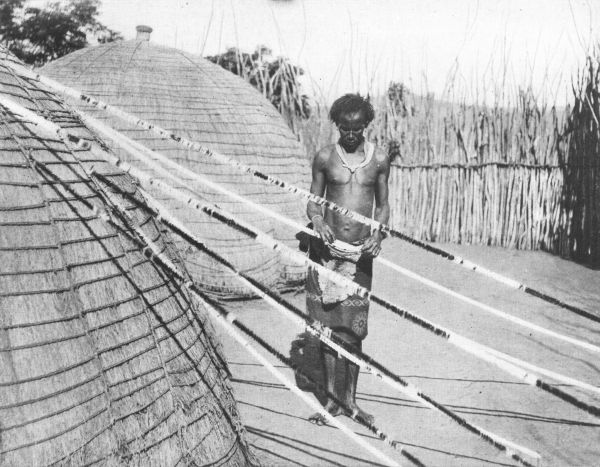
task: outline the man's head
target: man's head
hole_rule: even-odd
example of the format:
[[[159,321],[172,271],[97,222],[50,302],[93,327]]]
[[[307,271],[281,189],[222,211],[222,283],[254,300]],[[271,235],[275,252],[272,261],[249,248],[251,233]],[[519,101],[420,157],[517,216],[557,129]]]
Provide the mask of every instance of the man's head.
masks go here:
[[[339,143],[349,152],[354,152],[364,140],[364,130],[374,118],[374,110],[371,104],[364,98],[358,94],[346,94],[335,101],[330,110],[329,116],[332,122],[336,124],[340,133]]]

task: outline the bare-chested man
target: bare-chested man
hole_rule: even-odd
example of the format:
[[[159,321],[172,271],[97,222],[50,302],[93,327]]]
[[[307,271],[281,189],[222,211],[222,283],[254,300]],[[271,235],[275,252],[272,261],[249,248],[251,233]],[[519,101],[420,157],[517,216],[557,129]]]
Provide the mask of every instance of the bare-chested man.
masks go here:
[[[330,111],[330,119],[336,124],[339,131],[338,143],[324,148],[317,153],[313,161],[311,192],[342,206],[383,223],[387,223],[389,218],[388,183],[390,164],[387,155],[379,151],[364,138],[364,130],[374,118],[374,109],[367,100],[356,94],[346,94],[334,102]],[[354,280],[370,290],[373,258],[381,252],[382,232],[327,209],[323,212],[322,207],[310,201],[306,212],[321,240],[313,239],[310,246],[311,259]],[[349,295],[345,289],[320,276],[316,270],[310,269],[307,280],[307,310],[312,317],[330,328],[354,349],[362,350],[362,340],[367,336],[368,299],[357,295]],[[337,355],[328,347],[322,344],[321,349],[326,389],[349,407],[352,412],[371,422],[374,418],[356,405],[356,389],[359,370],[358,366]],[[335,391],[338,365],[344,366],[345,379],[342,393]],[[328,398],[325,407],[332,415],[340,415],[343,411],[332,399]],[[325,421],[318,413],[309,418],[315,423],[322,425]]]

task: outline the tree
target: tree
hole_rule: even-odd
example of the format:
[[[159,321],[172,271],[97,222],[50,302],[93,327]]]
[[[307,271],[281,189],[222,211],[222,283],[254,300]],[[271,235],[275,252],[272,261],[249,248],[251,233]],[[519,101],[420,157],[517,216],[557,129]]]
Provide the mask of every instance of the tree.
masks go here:
[[[235,47],[227,49],[226,53],[205,57],[210,61],[243,78],[262,93],[277,109],[284,117],[291,128],[295,131],[295,118],[305,119],[309,118],[311,109],[308,96],[302,93],[299,77],[305,73],[301,68],[294,65],[285,57],[272,58],[272,51],[264,46],[258,46],[252,54],[241,51]]]
[[[120,34],[110,29],[98,21],[100,0],[69,0],[65,5],[58,2],[49,3],[43,8],[25,6],[27,0],[3,0],[0,10],[0,42],[18,57],[26,63],[38,66],[86,46],[92,40],[102,43],[123,39]]]

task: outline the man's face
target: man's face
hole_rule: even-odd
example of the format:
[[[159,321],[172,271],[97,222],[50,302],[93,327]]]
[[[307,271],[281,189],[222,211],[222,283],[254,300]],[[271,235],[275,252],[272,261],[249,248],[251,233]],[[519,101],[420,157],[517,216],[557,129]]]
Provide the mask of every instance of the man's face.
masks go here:
[[[363,111],[359,111],[357,112],[349,112],[341,114],[337,126],[340,134],[339,143],[347,152],[354,152],[364,140],[364,131],[366,127],[366,118]]]

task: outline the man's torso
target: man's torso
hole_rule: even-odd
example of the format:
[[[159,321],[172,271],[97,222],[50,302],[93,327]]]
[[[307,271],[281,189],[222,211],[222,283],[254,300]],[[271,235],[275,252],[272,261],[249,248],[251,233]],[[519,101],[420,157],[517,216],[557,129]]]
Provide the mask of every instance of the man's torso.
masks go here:
[[[371,159],[364,167],[359,167],[353,172],[345,166],[334,144],[324,149],[328,153],[324,170],[326,181],[326,190],[325,197],[332,202],[368,217],[372,217],[376,183],[380,168],[380,161],[375,153]],[[370,227],[334,211],[326,210],[325,221],[332,229],[337,239],[347,242],[355,242],[363,239],[369,235]],[[344,153],[343,156],[348,166],[355,167],[365,160],[364,144],[353,153]]]

